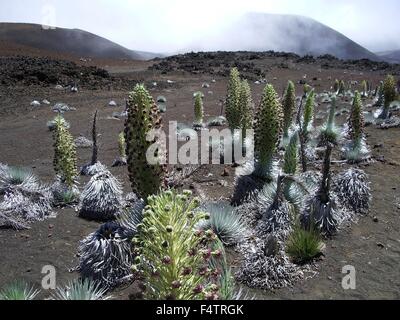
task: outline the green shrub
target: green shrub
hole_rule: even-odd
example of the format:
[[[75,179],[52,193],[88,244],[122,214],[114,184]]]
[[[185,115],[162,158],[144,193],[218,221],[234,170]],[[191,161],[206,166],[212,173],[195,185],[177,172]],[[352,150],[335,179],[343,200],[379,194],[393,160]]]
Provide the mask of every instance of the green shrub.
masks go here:
[[[306,139],[307,141],[312,124],[314,113],[315,93],[313,90],[308,93],[304,109],[303,123],[302,126],[303,131],[303,135]]]
[[[321,244],[320,237],[317,231],[312,228],[308,230],[304,229],[299,226],[296,226],[291,233],[288,238],[286,244],[286,251],[289,256],[293,262],[300,264],[307,263],[320,254],[321,250]]]
[[[382,113],[379,118],[386,119],[387,119],[389,115],[389,111],[390,105],[396,98],[396,83],[395,79],[392,75],[388,75],[384,81],[382,91],[383,89],[384,103]]]
[[[240,121],[240,129],[242,129],[242,137],[245,138],[246,136],[246,130],[251,129],[252,127],[253,118],[252,103],[253,105],[251,94],[251,89],[247,81],[248,80],[243,80],[240,87],[239,102],[240,110],[239,110],[241,118]]]
[[[272,179],[272,170],[273,158],[278,146],[281,132],[282,120],[282,107],[279,101],[278,96],[272,85],[268,84],[265,88],[263,92],[260,105],[257,110],[255,118],[255,155],[257,161],[255,171],[255,175],[268,180]]]
[[[150,196],[143,215],[142,223],[137,226],[139,232],[137,237],[133,241],[137,255],[133,269],[144,278],[144,298],[154,300],[193,300],[209,298],[218,294],[218,287],[216,283],[212,283],[212,276],[216,271],[209,268],[209,261],[212,256],[220,256],[221,252],[212,250],[212,243],[218,238],[211,230],[199,231],[195,229],[196,225],[209,216],[196,210],[200,204],[198,199],[191,199],[191,191],[184,191],[182,195],[172,191],[166,191],[156,196]]]
[[[60,115],[55,119],[56,125],[53,137],[54,139],[54,159],[53,164],[56,174],[60,176],[61,180],[71,189],[74,187],[76,178],[78,176],[77,163],[76,149],[73,137],[69,132],[64,125],[63,119]]]

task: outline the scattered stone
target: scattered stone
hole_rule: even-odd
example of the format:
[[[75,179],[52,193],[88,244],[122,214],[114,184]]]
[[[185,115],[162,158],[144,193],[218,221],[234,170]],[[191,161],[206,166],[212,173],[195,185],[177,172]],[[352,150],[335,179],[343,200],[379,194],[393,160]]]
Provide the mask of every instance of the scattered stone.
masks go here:
[[[110,106],[108,107],[118,107],[118,105],[116,101],[112,100],[113,101],[110,101],[108,105]]]
[[[381,248],[385,248],[385,245],[380,242],[379,243],[378,241],[377,246]]]
[[[56,85],[55,88],[57,90],[64,90],[64,87],[61,85]]]
[[[78,90],[77,86],[72,86],[70,90],[72,93],[77,93],[78,91]]]
[[[228,187],[229,186],[228,182],[224,180],[220,180],[219,183],[220,185],[224,187]]]
[[[227,177],[231,174],[229,174],[229,170],[226,168],[225,168],[222,174],[223,177]]]
[[[378,144],[377,144],[373,146],[374,149],[381,148],[385,145],[382,143]]]
[[[36,101],[32,101],[30,105],[33,107],[37,107],[41,106],[41,103],[39,101],[35,100]]]
[[[71,107],[64,103],[57,103],[53,106],[52,110],[55,112],[64,113],[62,112],[74,111],[77,109],[73,107]]]
[[[45,99],[41,102],[46,105],[50,105],[50,101],[49,101],[46,99]]]
[[[376,216],[373,217],[373,222],[378,223],[379,221],[378,217]]]
[[[203,83],[202,86],[202,88],[208,88],[211,86],[207,83]]]

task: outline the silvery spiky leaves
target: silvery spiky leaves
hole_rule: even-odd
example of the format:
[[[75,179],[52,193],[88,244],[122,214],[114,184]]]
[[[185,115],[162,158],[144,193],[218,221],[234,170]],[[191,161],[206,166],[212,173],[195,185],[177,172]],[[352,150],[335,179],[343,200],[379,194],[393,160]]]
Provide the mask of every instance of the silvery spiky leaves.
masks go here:
[[[245,242],[239,246],[239,250],[243,255],[243,259],[236,275],[236,279],[250,287],[271,290],[291,286],[297,281],[303,278],[304,274],[302,269],[291,262],[284,250],[284,245],[270,236],[262,237],[256,235],[253,239]]]
[[[381,119],[386,119],[390,117],[389,110],[390,104],[395,100],[397,95],[396,90],[396,83],[395,79],[392,75],[388,75],[385,80],[383,84],[382,90],[384,98],[384,102],[382,111],[379,117]]]
[[[108,171],[104,171],[93,176],[83,191],[80,197],[79,210],[79,216],[83,218],[98,221],[107,221],[115,219],[120,213],[122,198],[122,190],[120,182]]]
[[[117,217],[117,221],[119,225],[128,230],[133,234],[134,234],[138,231],[137,228],[138,226],[141,222],[143,218],[143,211],[145,207],[145,203],[144,200],[140,199],[136,199],[133,204],[129,207],[123,210],[122,210],[121,214]]]
[[[227,120],[224,116],[217,116],[219,117],[214,117],[209,119],[207,122],[207,126],[210,127],[215,127],[224,126],[226,124]]]
[[[206,212],[210,214],[210,219],[202,221],[197,227],[199,229],[205,231],[210,229],[213,230],[223,244],[227,246],[231,246],[236,244],[243,240],[246,236],[246,227],[244,222],[240,214],[236,211],[234,211],[234,208],[228,204],[223,202],[216,202],[212,203],[206,203],[205,205],[201,206],[200,211]]]
[[[240,128],[240,122],[241,117],[240,108],[240,95],[241,81],[239,72],[237,68],[233,68],[230,73],[230,76],[227,89],[226,106],[225,105],[226,118],[228,122],[229,128],[232,130]]]
[[[171,191],[165,191],[156,196],[150,196],[147,200],[148,205],[144,210],[142,223],[138,226],[139,234],[132,242],[138,245],[137,249],[140,254],[135,260],[135,264],[133,268],[145,280],[145,288],[143,293],[146,299],[158,300],[162,299],[183,300],[193,300],[209,298],[215,298],[219,288],[212,285],[212,275],[216,275],[214,270],[210,270],[209,261],[212,256],[219,256],[221,252],[212,251],[211,245],[218,237],[210,230],[204,231],[196,231],[194,227],[209,215],[197,211],[199,199],[191,197],[191,191],[185,191],[181,194]]]
[[[319,140],[319,146],[326,146],[328,142],[334,145],[337,145],[339,136],[340,136],[340,130],[336,127],[335,123],[336,103],[336,96],[331,97],[331,105],[329,111],[328,119],[326,123],[322,126],[320,133]]]
[[[364,131],[364,120],[362,108],[362,103],[360,93],[356,90],[355,94],[352,107],[348,125],[349,131],[349,138],[352,140],[344,147],[344,151],[346,159],[352,162],[357,162],[365,159],[369,152],[365,142]]]
[[[40,185],[37,178],[31,171],[19,168],[14,168],[4,165],[0,165],[0,194],[4,195],[3,200],[0,204],[0,227],[7,228],[11,228],[19,230],[29,228],[29,223],[37,221],[41,221],[52,216],[52,194],[47,188]]]
[[[293,112],[294,114],[296,100],[295,89],[294,83],[291,81],[289,81],[285,92],[283,103],[283,139],[289,139],[289,130],[292,125],[293,119]]]
[[[304,111],[302,127],[302,135],[304,136],[306,143],[309,139],[309,133],[310,133],[312,129],[312,125],[314,114],[315,97],[315,93],[314,90],[313,90],[308,93],[306,100],[305,106],[304,107]]]
[[[56,173],[68,187],[72,188],[74,187],[77,175],[77,162],[76,149],[72,135],[68,131],[63,124],[62,118],[60,115],[56,117],[56,128],[53,135],[54,143],[54,159],[53,163],[54,169]]]
[[[105,288],[112,288],[122,283],[131,273],[131,266],[133,262],[133,256],[131,248],[132,232],[114,222],[110,222],[103,225],[96,231],[80,242],[79,249],[79,270],[81,277],[101,284]]]
[[[74,142],[77,148],[92,148],[93,146],[93,141],[92,141],[87,138],[83,136],[80,136],[74,140]]]
[[[196,94],[195,92],[194,103],[194,112],[195,120],[193,125],[195,129],[200,129],[204,127],[203,119],[204,117],[203,98],[203,94],[201,92],[197,92]]]
[[[121,132],[118,137],[118,145],[119,155],[117,159],[115,159],[112,165],[112,167],[126,166],[127,165],[126,150],[126,145],[125,136],[123,132]]]
[[[128,167],[130,180],[133,191],[141,198],[146,199],[149,195],[157,193],[165,184],[165,173],[166,169],[165,165],[161,164],[163,150],[160,150],[161,145],[155,156],[159,161],[149,164],[146,154],[150,147],[159,142],[155,137],[152,141],[148,141],[148,133],[153,130],[162,130],[161,117],[159,111],[152,98],[143,85],[137,85],[132,93],[130,93],[128,103],[128,117],[125,124],[125,138],[127,146]]]
[[[259,177],[266,180],[272,180],[272,174],[273,158],[275,154],[281,133],[282,115],[282,107],[278,99],[278,97],[272,85],[267,85],[262,95],[261,102],[257,110],[255,120],[255,155],[256,161],[254,174]]]
[[[87,279],[79,279],[74,281],[70,281],[65,287],[58,287],[55,292],[52,296],[52,300],[74,300],[78,301],[93,300],[107,300],[111,298],[106,296],[107,288],[102,288],[101,283],[97,283]]]
[[[370,183],[367,174],[363,171],[359,169],[350,168],[336,176],[334,180],[334,190],[338,197],[339,201],[349,209],[357,213],[364,214],[368,212],[370,206],[371,196]]]
[[[37,295],[39,294],[39,290],[35,290],[32,286],[25,282],[21,281],[17,281],[13,283],[0,290],[0,300],[11,300],[15,301],[20,300],[34,300]]]

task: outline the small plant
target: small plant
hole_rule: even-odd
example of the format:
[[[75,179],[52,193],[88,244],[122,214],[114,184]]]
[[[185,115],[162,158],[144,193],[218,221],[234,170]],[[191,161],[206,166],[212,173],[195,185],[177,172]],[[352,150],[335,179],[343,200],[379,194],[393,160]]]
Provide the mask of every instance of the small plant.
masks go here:
[[[293,115],[295,108],[296,98],[295,91],[295,87],[292,81],[289,81],[285,93],[283,103],[283,139],[289,139],[289,130],[292,124],[293,120]]]
[[[162,152],[161,145],[155,153],[154,163],[149,163],[146,154],[150,147],[159,142],[157,138],[152,139],[152,141],[148,141],[148,133],[153,130],[161,130],[162,128],[160,113],[151,96],[143,85],[137,85],[132,93],[130,93],[128,103],[128,117],[125,124],[125,136],[129,175],[130,180],[133,191],[141,198],[146,199],[150,195],[157,193],[161,188],[165,186],[166,180],[165,178],[166,168],[161,162]]]
[[[315,92],[314,91],[310,91],[307,96],[306,103],[305,103],[303,119],[302,129],[302,133],[305,138],[306,142],[307,142],[309,138],[309,134],[311,130],[314,113],[315,96]]]
[[[367,81],[363,80],[361,84],[361,94],[363,98],[368,97],[369,93],[368,95],[368,85]]]
[[[124,132],[121,132],[118,137],[118,145],[119,155],[117,159],[115,159],[112,165],[112,167],[126,166],[127,165],[126,148],[126,144]]]
[[[203,121],[204,116],[203,99],[202,94],[201,92],[197,92],[195,95],[194,110],[195,117],[194,126],[196,128],[200,128],[204,126]]]
[[[37,295],[39,294],[39,290],[35,290],[33,287],[26,283],[22,281],[16,281],[8,286],[1,290],[0,291],[0,300],[34,300]]]
[[[337,128],[335,124],[336,102],[336,97],[334,96],[331,100],[331,105],[330,107],[328,119],[324,126],[321,129],[319,139],[319,145],[322,146],[326,146],[328,142],[334,145],[337,145],[339,136],[340,134],[339,129]]]
[[[80,198],[79,209],[79,216],[83,218],[98,221],[107,221],[115,219],[120,213],[122,198],[122,188],[120,182],[107,170],[92,177],[82,193]]]
[[[0,170],[0,194],[4,192],[14,186],[20,186],[24,188],[32,190],[38,188],[38,180],[31,170],[23,168],[17,167],[4,166]]]
[[[217,299],[219,287],[212,281],[213,275],[217,276],[216,270],[209,269],[209,261],[212,256],[221,256],[221,251],[213,251],[211,244],[218,238],[211,230],[203,231],[196,231],[194,227],[209,215],[196,211],[199,205],[199,199],[190,199],[191,191],[186,191],[182,194],[177,194],[173,191],[164,191],[160,195],[149,197],[142,224],[138,226],[139,234],[133,241],[136,248],[135,252],[141,255],[136,257],[133,269],[139,273],[144,279],[144,298],[152,300],[158,300],[162,299],[175,300]]]
[[[360,94],[357,90],[354,97],[351,113],[349,120],[349,136],[351,141],[344,149],[346,159],[352,162],[362,161],[368,153],[368,150],[366,146],[364,135],[364,119],[362,111],[362,102]]]
[[[256,160],[255,175],[261,178],[268,180],[272,180],[272,174],[273,158],[279,143],[279,138],[281,133],[282,117],[282,107],[279,102],[277,94],[272,85],[267,85],[264,90],[259,108],[257,110],[255,120],[255,154]]]
[[[311,228],[308,230],[304,229],[300,226],[296,225],[291,233],[288,238],[286,244],[286,253],[288,254],[292,261],[298,264],[303,264],[308,262],[312,260],[321,253],[321,244],[320,237],[318,233],[315,229]]]
[[[334,88],[334,93],[337,94],[339,93],[340,83],[338,79],[336,79],[334,85],[333,90]]]
[[[339,95],[344,95],[346,90],[345,84],[343,80],[341,80],[339,84],[338,96]]]
[[[230,73],[230,76],[228,84],[226,102],[226,106],[225,110],[226,114],[226,117],[229,127],[232,131],[240,128],[241,120],[240,105],[240,95],[241,81],[239,72],[237,68],[233,68]]]
[[[53,163],[56,174],[60,176],[61,179],[65,185],[72,189],[75,185],[76,177],[78,176],[76,163],[77,163],[76,149],[72,135],[68,131],[63,124],[62,118],[59,114],[56,119],[56,128],[53,136],[54,138],[54,150],[55,150]]]
[[[396,90],[396,83],[395,79],[392,75],[388,75],[384,81],[382,90],[384,98],[384,103],[382,112],[379,117],[380,119],[384,119],[385,120],[389,117],[389,113],[390,105],[396,98],[397,95]]]
[[[92,300],[107,300],[111,298],[105,296],[107,289],[101,287],[100,283],[96,283],[91,281],[87,279],[83,280],[79,279],[78,280],[69,282],[65,288],[57,288],[55,292],[52,297],[53,300],[75,300],[79,301]]]
[[[198,227],[201,230],[205,231],[210,229],[215,233],[223,244],[227,246],[235,245],[244,239],[246,235],[246,228],[242,218],[238,213],[234,212],[234,208],[224,203],[208,203],[200,209],[203,211],[209,213],[210,219],[202,222]]]
[[[100,283],[103,288],[113,288],[123,282],[131,273],[131,265],[133,262],[133,256],[131,248],[131,241],[133,237],[133,232],[114,222],[110,222],[103,225],[96,231],[79,243],[79,271],[82,278],[90,280],[96,283]]]
[[[246,130],[250,129],[252,128],[253,116],[252,106],[253,104],[251,94],[251,90],[247,80],[243,80],[240,87],[239,102],[240,109],[239,111],[241,116],[240,123],[240,127],[242,130],[242,138],[245,139],[246,137]]]
[[[315,195],[311,195],[305,202],[304,211],[300,219],[303,228],[308,230],[314,227],[326,236],[331,236],[336,232],[338,223],[336,216],[336,203],[330,194],[331,178],[331,172],[330,168],[331,162],[332,145],[328,144],[326,149],[323,167],[323,176],[318,190]]]

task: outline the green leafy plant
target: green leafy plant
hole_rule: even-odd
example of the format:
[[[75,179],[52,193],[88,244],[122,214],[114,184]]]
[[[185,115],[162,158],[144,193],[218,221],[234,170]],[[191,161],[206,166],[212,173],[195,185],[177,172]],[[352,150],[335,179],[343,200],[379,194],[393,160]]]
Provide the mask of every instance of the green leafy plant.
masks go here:
[[[158,109],[149,93],[143,85],[138,84],[135,88],[134,91],[130,93],[128,101],[128,117],[125,124],[125,133],[127,160],[130,180],[133,191],[145,200],[150,195],[157,193],[165,184],[165,179],[166,167],[161,162],[161,153],[162,155],[161,144],[155,153],[155,157],[159,160],[154,164],[149,164],[146,154],[150,147],[159,142],[155,136],[152,141],[148,141],[148,133],[152,130],[162,130],[162,120]]]
[[[226,105],[225,109],[227,122],[231,130],[238,129],[241,127],[240,99],[240,93],[241,83],[240,74],[237,68],[233,68],[230,73],[230,76],[227,89]]]
[[[338,94],[339,93],[340,83],[338,79],[336,79],[334,84],[334,88],[333,86],[335,94]]]
[[[293,229],[288,238],[286,244],[286,253],[288,254],[292,261],[298,264],[303,264],[308,262],[312,260],[321,253],[321,243],[320,236],[314,228],[310,228],[309,230],[303,229],[300,225],[296,225]]]
[[[340,95],[344,95],[346,90],[345,84],[343,80],[341,80],[339,84],[339,88],[338,93]]]
[[[72,189],[74,187],[77,175],[78,175],[77,166],[77,162],[76,149],[72,135],[69,132],[64,125],[63,119],[60,115],[56,117],[56,128],[53,135],[54,143],[54,158],[53,163],[54,169],[57,175],[59,175],[63,183],[67,186]]]
[[[0,292],[0,300],[34,300],[34,298],[38,295],[39,291],[34,289],[33,287],[26,283],[22,281],[17,281],[7,286],[3,289]]]
[[[145,299],[159,300],[163,299],[174,300],[190,300],[218,298],[218,285],[212,282],[212,275],[216,275],[216,270],[209,269],[209,261],[212,256],[221,256],[221,251],[212,251],[212,243],[218,238],[211,230],[203,231],[196,230],[195,226],[203,220],[209,218],[209,215],[197,211],[199,200],[191,197],[191,191],[184,191],[182,195],[172,191],[165,191],[156,196],[150,196],[143,215],[142,223],[137,226],[139,232],[137,238],[132,239],[137,255],[133,269],[144,278],[144,295]]]
[[[273,158],[278,146],[281,132],[282,122],[282,107],[278,99],[277,94],[272,85],[267,85],[263,92],[260,105],[257,110],[255,118],[255,146],[256,166],[254,174],[264,179],[268,180],[272,180],[272,172]]]

